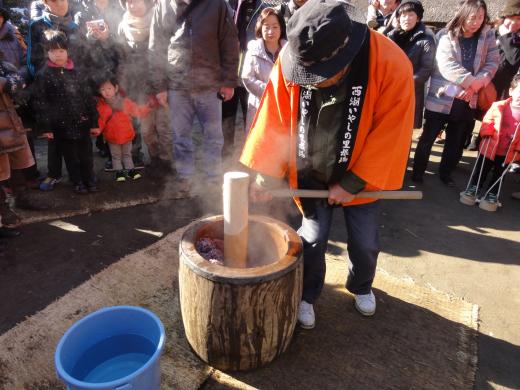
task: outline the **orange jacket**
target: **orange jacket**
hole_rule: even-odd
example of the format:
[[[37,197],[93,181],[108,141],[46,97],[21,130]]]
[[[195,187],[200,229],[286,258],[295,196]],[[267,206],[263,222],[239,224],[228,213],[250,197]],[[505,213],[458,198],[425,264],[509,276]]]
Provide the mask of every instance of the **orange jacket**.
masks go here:
[[[502,126],[502,114],[507,105],[511,104],[512,99],[511,98],[504,100],[495,102],[486,113],[481,126],[480,133],[480,137],[491,137],[489,142],[484,138],[480,143],[480,152],[487,158],[491,160],[495,160],[496,151],[496,147],[498,143]],[[517,128],[514,134],[505,159],[505,163],[509,164],[515,156],[515,160],[520,160],[520,129]]]
[[[370,30],[369,79],[355,144],[347,170],[351,171],[366,182],[365,190],[395,190],[401,188],[410,148],[415,106],[413,74],[411,63],[401,49],[381,34]],[[288,177],[290,188],[297,188],[296,149],[298,135],[297,124],[300,90],[299,86],[285,80],[281,71],[280,56],[274,67],[243,150],[240,160],[246,166],[262,174],[279,178]],[[376,199],[354,199],[349,205],[368,203]]]
[[[107,142],[121,145],[132,141],[135,136],[135,131],[132,124],[132,117],[136,117],[141,118],[147,116],[150,111],[151,113],[151,108],[147,106],[139,106],[131,100],[127,98],[123,98],[122,110],[113,110],[111,106],[102,98],[99,98],[97,105],[97,110],[99,114],[99,127],[101,130],[103,135]]]

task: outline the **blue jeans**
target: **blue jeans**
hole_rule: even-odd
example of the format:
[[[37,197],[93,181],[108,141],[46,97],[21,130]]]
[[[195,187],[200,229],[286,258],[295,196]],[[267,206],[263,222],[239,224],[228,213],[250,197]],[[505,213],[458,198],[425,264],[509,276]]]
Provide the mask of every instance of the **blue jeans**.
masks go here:
[[[188,179],[193,175],[195,170],[194,147],[192,132],[194,118],[197,117],[202,127],[203,168],[208,179],[216,179],[221,173],[221,154],[224,141],[222,131],[222,103],[217,97],[217,91],[194,92],[170,90],[168,96],[171,115],[171,123],[173,135],[173,150],[176,169],[181,179]]]
[[[342,207],[348,235],[347,242],[347,249],[349,258],[352,264],[350,268],[346,284],[346,288],[353,294],[369,294],[374,279],[379,251],[378,221],[379,203],[374,202],[361,205]],[[334,208],[319,199],[316,203],[316,210],[315,217],[311,218],[303,217],[302,224],[298,232],[303,242],[304,272],[303,295],[302,299],[312,304],[318,299],[324,284],[326,268],[325,257]]]

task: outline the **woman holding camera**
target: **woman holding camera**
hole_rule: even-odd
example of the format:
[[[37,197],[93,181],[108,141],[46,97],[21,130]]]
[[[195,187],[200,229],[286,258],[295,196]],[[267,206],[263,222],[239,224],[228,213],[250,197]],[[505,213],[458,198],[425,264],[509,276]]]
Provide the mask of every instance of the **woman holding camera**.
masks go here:
[[[446,125],[446,139],[439,168],[439,178],[446,185],[452,187],[456,185],[450,175],[456,167],[462,152],[467,130],[473,123],[479,90],[488,84],[494,76],[498,66],[499,53],[496,45],[494,32],[490,27],[486,3],[482,0],[465,0],[445,29],[438,34],[438,46],[436,54],[435,68],[431,78],[430,86],[426,101],[425,117],[422,134],[417,145],[414,158],[412,180],[416,182],[422,182],[433,144],[440,130]]]

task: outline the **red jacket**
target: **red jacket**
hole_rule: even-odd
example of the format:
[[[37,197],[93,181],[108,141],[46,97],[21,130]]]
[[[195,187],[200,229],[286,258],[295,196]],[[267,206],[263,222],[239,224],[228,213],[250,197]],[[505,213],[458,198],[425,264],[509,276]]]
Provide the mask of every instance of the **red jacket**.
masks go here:
[[[152,109],[148,106],[139,106],[131,100],[123,97],[122,110],[114,110],[111,105],[106,102],[103,98],[99,98],[97,105],[97,109],[99,114],[99,127],[107,142],[121,145],[132,141],[135,136],[135,131],[132,124],[132,117],[142,118],[148,115]]]
[[[483,139],[480,144],[480,152],[487,158],[491,160],[495,160],[496,151],[496,147],[498,143],[502,126],[503,112],[506,107],[511,104],[511,98],[493,103],[489,110],[487,112],[483,120],[480,131],[480,137],[490,137],[490,145],[487,140]],[[511,162],[516,152],[515,160],[520,160],[520,125],[518,125],[506,155],[505,163],[507,164]]]

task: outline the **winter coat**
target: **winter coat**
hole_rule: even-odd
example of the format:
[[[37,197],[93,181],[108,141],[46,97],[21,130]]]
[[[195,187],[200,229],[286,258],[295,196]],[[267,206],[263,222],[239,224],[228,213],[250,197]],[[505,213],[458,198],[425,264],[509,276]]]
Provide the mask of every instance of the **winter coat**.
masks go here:
[[[425,86],[432,73],[434,67],[436,46],[434,33],[421,22],[420,22],[411,33],[409,39],[401,44],[400,46],[406,54],[412,63],[414,75],[415,99],[415,105],[414,128],[421,128],[422,124],[424,105]],[[398,36],[400,30],[396,29],[387,36],[394,41],[399,41]]]
[[[491,81],[498,67],[499,53],[498,49],[496,45],[494,31],[489,26],[485,26],[482,30],[479,36],[473,68],[473,72],[469,72],[462,64],[461,55],[461,51],[458,38],[451,33],[445,30],[441,30],[437,36],[438,43],[434,70],[431,77],[430,85],[426,101],[426,109],[435,112],[449,114],[454,100],[454,98],[440,93],[446,87],[451,84],[459,86],[464,89],[468,88],[471,83],[477,78],[483,78],[486,86]],[[470,107],[475,109],[477,105],[477,100],[478,94],[475,93],[470,102]]]
[[[152,72],[157,72],[150,64],[149,53],[148,48],[149,40],[147,39],[141,42],[133,42],[128,40],[124,33],[125,19],[123,19],[118,26],[117,39],[122,50],[123,60],[118,71],[119,76],[120,86],[125,94],[140,104],[144,103],[147,99],[147,95],[154,94],[151,86],[152,80]]]
[[[497,40],[500,54],[500,58],[498,68],[493,80],[493,82],[497,91],[497,97],[500,99],[509,97],[509,87],[513,77],[518,71],[520,67],[520,34],[507,33],[507,34],[497,36]]]
[[[245,57],[241,76],[244,86],[249,93],[248,100],[248,108],[246,124],[246,130],[248,130],[251,124],[268,81],[270,73],[274,64],[273,60],[266,51],[265,45],[262,38],[257,39],[249,42],[247,51]],[[284,40],[281,43],[282,46],[287,42]]]
[[[366,191],[378,189],[393,190],[401,188],[407,163],[413,122],[414,92],[412,78],[412,68],[404,53],[385,37],[375,31],[370,31],[370,43],[368,73],[368,82],[356,138],[346,173],[351,172],[366,183]],[[300,91],[299,86],[286,80],[282,72],[283,51],[288,49],[286,45],[274,66],[240,159],[243,164],[261,174],[279,178],[287,177],[291,188],[297,188],[296,148],[299,141],[298,122]],[[369,203],[375,199],[356,199],[346,205]]]
[[[99,98],[97,105],[97,109],[99,116],[98,123],[105,139],[109,143],[122,145],[132,141],[135,136],[135,131],[132,124],[132,117],[142,118],[152,111],[148,106],[139,106],[131,100],[127,98],[121,98],[121,108],[117,110],[102,98]]]
[[[52,132],[56,138],[75,140],[89,136],[91,128],[98,128],[98,115],[96,110],[95,101],[88,87],[86,78],[75,67],[70,59],[66,67],[58,67],[49,61],[45,67],[37,74],[33,85],[34,101],[38,130],[42,133]]]
[[[26,131],[21,120],[16,112],[15,106],[13,102],[12,97],[19,89],[23,88],[24,83],[22,78],[17,73],[17,69],[10,63],[2,61],[0,64],[0,148],[0,155],[25,148],[27,144],[26,135]]]
[[[491,160],[495,159],[497,145],[499,140],[502,127],[502,116],[505,108],[511,104],[512,99],[510,98],[505,100],[494,102],[491,107],[487,112],[483,120],[480,131],[480,137],[491,137],[491,143],[489,143],[484,140],[480,142],[480,152],[487,158]],[[505,162],[507,164],[511,162],[516,152],[515,160],[520,160],[520,125],[518,125],[506,155]]]
[[[34,76],[46,64],[46,54],[44,48],[44,32],[49,29],[57,29],[65,33],[69,41],[68,53],[70,58],[74,59],[81,50],[81,45],[85,41],[78,26],[74,21],[73,15],[69,12],[65,17],[57,17],[44,10],[43,16],[30,22],[27,42],[28,46],[27,53],[27,66],[31,75]]]
[[[154,88],[156,92],[167,90],[205,91],[218,90],[222,87],[234,87],[238,85],[238,75],[239,43],[230,8],[224,0],[199,0],[187,17],[183,20],[178,20],[187,6],[183,0],[159,0],[155,5],[150,34],[150,49],[154,59],[153,66],[158,69],[155,73]]]
[[[0,51],[3,57],[3,60],[12,64],[18,69],[25,65],[25,53],[23,49],[15,35],[15,29],[9,22],[5,22],[0,29]]]

